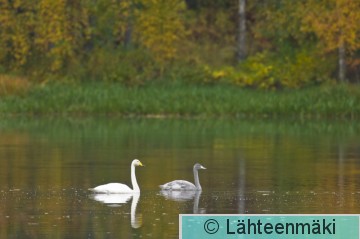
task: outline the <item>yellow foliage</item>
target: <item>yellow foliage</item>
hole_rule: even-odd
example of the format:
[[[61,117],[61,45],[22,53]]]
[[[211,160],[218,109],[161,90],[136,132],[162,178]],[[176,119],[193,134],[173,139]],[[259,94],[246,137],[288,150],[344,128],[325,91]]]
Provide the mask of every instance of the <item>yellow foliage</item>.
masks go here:
[[[253,59],[248,59],[242,66],[238,68],[232,67],[225,67],[221,70],[213,72],[212,76],[216,79],[221,79],[236,85],[242,86],[259,88],[263,88],[267,89],[275,87],[275,81],[273,77],[272,78],[273,72],[273,66],[263,63],[265,54],[258,54],[251,58]]]
[[[86,29],[88,23],[84,20],[86,17],[86,11],[81,8],[81,6],[69,6],[69,2],[66,0],[39,0],[37,7],[37,23],[35,29],[36,34],[35,43],[38,49],[48,57],[51,63],[51,71],[55,71],[60,70],[68,59],[74,56],[76,48],[80,43],[76,36],[81,34],[82,29],[81,25],[85,25]],[[89,32],[85,29],[84,34],[86,39]]]
[[[36,27],[37,38],[36,38],[35,42],[40,49],[51,59],[52,59],[51,70],[55,71],[61,68],[63,61],[65,56],[71,56],[72,54],[71,44],[73,40],[70,31],[69,26],[70,22],[67,20],[66,5],[66,0],[40,0],[38,5],[39,23]]]
[[[4,60],[6,57],[11,56],[11,59],[7,60],[13,60],[12,64],[15,69],[19,68],[26,63],[29,56],[29,52],[31,48],[31,41],[29,37],[33,27],[34,23],[34,14],[32,10],[32,5],[26,0],[17,0],[12,2],[4,0],[0,0],[0,23],[1,27],[0,32],[0,60]],[[21,7],[23,9],[23,13],[19,14],[17,9]]]
[[[353,52],[360,48],[360,6],[360,1],[354,0],[309,0],[305,6],[304,11],[303,23],[304,25],[302,29],[304,31],[314,32],[321,40],[321,42],[327,51],[331,51],[338,48],[340,46],[344,45],[348,51]]]
[[[139,42],[153,53],[156,60],[163,65],[167,61],[176,58],[179,47],[186,33],[181,13],[185,10],[186,6],[184,0],[143,0],[144,8],[138,16],[136,23],[136,31]]]
[[[212,73],[212,77],[215,79],[219,79],[226,76],[227,75],[225,71],[223,70],[219,70],[217,71],[213,71]]]
[[[245,87],[268,89],[283,87],[290,88],[296,88],[310,83],[311,82],[323,80],[326,76],[327,68],[333,66],[328,66],[326,62],[323,64],[319,64],[318,55],[313,49],[307,49],[296,53],[293,57],[282,59],[272,57],[269,53],[259,53],[249,58],[238,67],[231,67],[227,66],[212,71],[210,67],[206,67],[204,70],[210,78],[210,82],[225,82]]]

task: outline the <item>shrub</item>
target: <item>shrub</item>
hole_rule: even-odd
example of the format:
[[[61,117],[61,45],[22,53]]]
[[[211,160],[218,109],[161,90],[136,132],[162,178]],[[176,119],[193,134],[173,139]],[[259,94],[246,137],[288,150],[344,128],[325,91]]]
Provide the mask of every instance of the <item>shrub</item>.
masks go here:
[[[75,64],[67,75],[72,75],[72,78],[76,80],[81,79],[87,81],[99,81],[123,83],[125,85],[136,85],[143,84],[147,81],[155,77],[158,73],[157,68],[152,58],[145,49],[122,49],[120,48],[114,52],[106,48],[92,49],[92,51],[86,61]]]
[[[223,81],[242,86],[256,88],[272,89],[273,88],[296,88],[313,84],[317,84],[330,78],[330,73],[335,61],[331,58],[327,59],[319,59],[316,52],[311,49],[302,49],[284,57],[266,52],[256,54],[245,61],[236,67],[230,66],[225,67],[215,70],[206,69],[211,76],[212,81]]]

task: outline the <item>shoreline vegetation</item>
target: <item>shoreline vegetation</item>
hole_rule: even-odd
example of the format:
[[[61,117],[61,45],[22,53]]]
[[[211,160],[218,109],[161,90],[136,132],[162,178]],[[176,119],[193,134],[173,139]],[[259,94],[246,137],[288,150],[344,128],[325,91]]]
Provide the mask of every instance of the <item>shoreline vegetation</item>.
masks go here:
[[[138,86],[125,86],[119,83],[94,82],[82,83],[67,82],[58,83],[52,82],[48,83],[31,85],[26,88],[7,87],[6,93],[3,83],[0,105],[0,116],[110,116],[133,117],[166,118],[259,118],[318,119],[360,119],[360,85],[341,84],[314,86],[300,89],[264,90],[243,88],[225,84],[184,84],[180,82],[155,83]]]
[[[360,119],[360,34],[360,5],[358,0],[309,0],[299,1],[277,0],[270,1],[190,0],[133,0],[107,1],[20,0],[16,1],[1,1],[0,9],[0,117],[13,116],[106,116],[168,118],[235,118],[262,119],[266,118],[315,119]]]

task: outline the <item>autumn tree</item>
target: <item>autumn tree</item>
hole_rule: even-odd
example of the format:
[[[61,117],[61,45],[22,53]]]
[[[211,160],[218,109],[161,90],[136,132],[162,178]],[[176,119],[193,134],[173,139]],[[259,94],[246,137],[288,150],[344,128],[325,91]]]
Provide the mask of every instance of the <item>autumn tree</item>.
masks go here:
[[[310,31],[315,33],[319,39],[319,43],[324,47],[324,51],[327,52],[338,51],[338,61],[339,71],[338,76],[340,81],[345,81],[346,77],[346,55],[354,53],[356,50],[360,49],[360,5],[360,1],[356,0],[308,0],[304,8],[304,24],[301,30],[304,31]]]
[[[26,64],[32,48],[32,35],[34,24],[34,16],[33,5],[31,1],[23,0],[12,1],[4,0],[0,0],[0,60],[3,64],[12,68],[18,69]]]
[[[346,66],[359,65],[360,33],[360,1],[356,0],[255,0],[251,1],[241,0],[98,0],[85,1],[80,0],[0,0],[0,71],[35,72],[66,73],[76,69],[80,69],[76,76],[92,76],[97,79],[117,79],[126,78],[132,80],[142,74],[144,79],[164,72],[171,63],[182,62],[176,66],[192,68],[197,76],[206,67],[232,68],[234,61],[234,54],[236,50],[236,60],[241,63],[233,67],[233,82],[244,79],[248,82],[259,82],[274,86],[296,87],[313,82],[317,83],[327,79],[337,63],[339,68],[338,77],[343,82],[346,78]],[[249,74],[244,76],[244,66],[248,66]]]
[[[74,1],[70,2],[65,0],[39,0],[36,10],[37,14],[37,18],[35,30],[36,36],[35,41],[36,47],[39,51],[42,54],[51,62],[50,67],[51,72],[60,70],[69,59],[75,57],[75,50],[81,46],[82,42],[86,37],[86,30],[82,29],[87,27],[86,16],[86,12],[83,11],[79,1]]]
[[[124,46],[127,47],[132,44],[132,39],[133,35],[135,20],[139,13],[139,6],[141,5],[141,1],[139,0],[122,0],[124,1],[120,1],[118,9],[119,9],[118,13],[116,14],[117,16],[117,20],[115,34],[117,36],[118,42],[123,43]]]
[[[184,0],[143,0],[143,8],[139,14],[136,21],[136,32],[139,43],[149,49],[162,67],[166,61],[176,58],[179,47],[186,33],[182,17],[183,17],[182,13],[186,10],[186,6]]]

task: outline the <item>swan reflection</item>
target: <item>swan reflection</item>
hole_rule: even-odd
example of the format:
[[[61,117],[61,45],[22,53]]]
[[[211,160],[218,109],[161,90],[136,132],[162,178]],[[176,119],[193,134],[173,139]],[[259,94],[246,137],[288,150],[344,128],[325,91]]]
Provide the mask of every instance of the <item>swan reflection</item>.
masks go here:
[[[189,201],[193,199],[194,199],[193,212],[195,214],[202,214],[206,213],[206,210],[203,208],[199,209],[199,203],[202,191],[183,191],[161,190],[160,193],[160,195],[164,196],[166,199],[178,202],[182,202]]]
[[[183,191],[165,190],[161,190],[160,193],[163,196],[167,199],[175,201],[180,202],[191,200],[195,197],[196,192],[202,193],[199,191]]]
[[[106,204],[110,206],[122,206],[119,204],[124,204],[128,202],[132,197],[134,195],[130,194],[94,194],[93,196],[92,194],[92,199],[93,199],[99,202]]]
[[[140,228],[142,225],[142,214],[136,213],[137,206],[139,201],[140,195],[139,193],[135,193],[131,194],[95,194],[91,195],[92,199],[105,204],[111,207],[118,207],[122,205],[120,204],[125,204],[130,201],[131,197],[132,198],[131,209],[131,226],[134,228]]]

